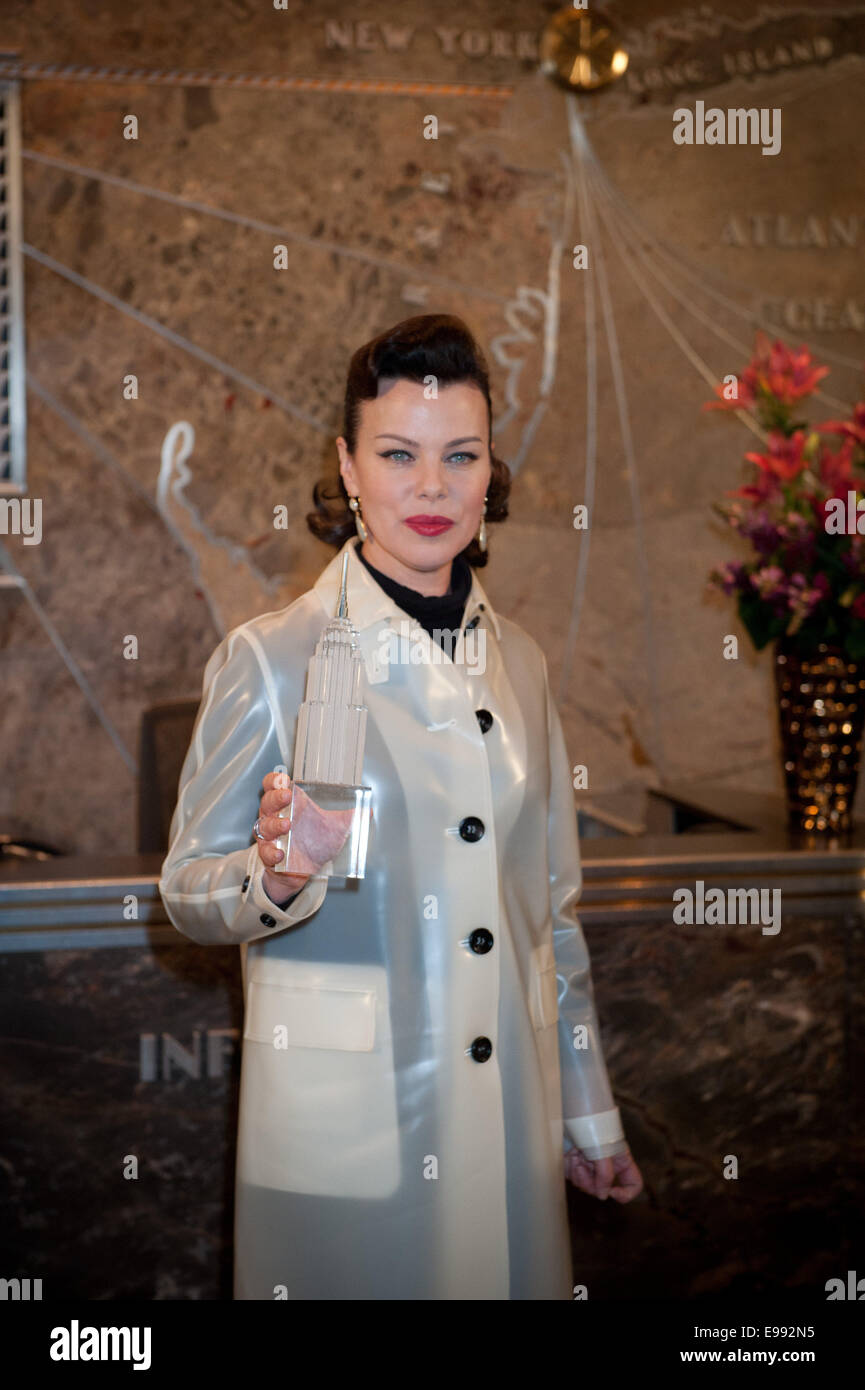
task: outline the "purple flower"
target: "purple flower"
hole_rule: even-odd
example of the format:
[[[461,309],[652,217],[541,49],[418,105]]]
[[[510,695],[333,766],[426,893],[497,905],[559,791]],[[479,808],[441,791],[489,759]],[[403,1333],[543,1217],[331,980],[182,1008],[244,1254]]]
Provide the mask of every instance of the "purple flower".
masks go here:
[[[797,574],[792,577],[789,595],[789,605],[790,611],[801,619],[807,618],[829,593],[831,587],[827,576],[820,571],[814,578],[810,588],[803,574]]]
[[[781,534],[777,526],[767,521],[762,521],[751,529],[750,538],[753,545],[758,554],[765,555],[770,555],[776,551],[782,539]]]
[[[736,562],[727,562],[719,567],[712,576],[716,584],[727,596],[739,589],[743,589],[747,583],[747,577],[744,564]]]
[[[785,590],[785,574],[779,566],[767,566],[753,573],[750,580],[751,584],[763,598],[772,598]]]

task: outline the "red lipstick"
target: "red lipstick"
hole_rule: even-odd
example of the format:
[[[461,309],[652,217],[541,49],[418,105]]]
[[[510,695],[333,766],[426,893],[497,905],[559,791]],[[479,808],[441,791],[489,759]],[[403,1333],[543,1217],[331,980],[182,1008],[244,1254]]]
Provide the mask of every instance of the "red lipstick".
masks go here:
[[[455,524],[452,520],[444,516],[420,514],[405,519],[405,524],[409,526],[419,534],[433,536],[442,534]]]

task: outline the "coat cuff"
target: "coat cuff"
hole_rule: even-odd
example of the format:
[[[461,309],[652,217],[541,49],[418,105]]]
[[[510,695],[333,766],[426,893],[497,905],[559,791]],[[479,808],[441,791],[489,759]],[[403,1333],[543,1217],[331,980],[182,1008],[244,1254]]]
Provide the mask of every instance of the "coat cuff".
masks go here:
[[[241,911],[237,920],[238,934],[245,939],[255,939],[283,927],[295,925],[311,916],[321,905],[327,893],[327,876],[311,877],[285,907],[281,908],[268,896],[263,883],[264,865],[258,853],[257,843],[249,847],[244,881],[241,893]],[[244,929],[249,925],[255,931],[248,936]]]
[[[610,1153],[624,1151],[626,1145],[624,1132],[618,1107],[610,1110],[564,1120],[565,1129],[573,1144],[590,1158],[603,1157]],[[602,1148],[605,1152],[599,1153]]]

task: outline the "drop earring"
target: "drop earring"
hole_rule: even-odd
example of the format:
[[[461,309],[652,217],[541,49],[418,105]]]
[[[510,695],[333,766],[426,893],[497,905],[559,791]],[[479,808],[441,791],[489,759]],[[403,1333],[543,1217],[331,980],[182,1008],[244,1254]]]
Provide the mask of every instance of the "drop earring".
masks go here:
[[[484,506],[477,537],[478,544],[481,551],[485,552],[487,548],[486,517],[486,512],[487,498],[485,495],[484,502]]]
[[[360,506],[360,498],[352,495],[349,499],[349,506],[355,515],[355,520],[356,530],[361,542],[367,541],[368,536],[367,529],[363,521]]]

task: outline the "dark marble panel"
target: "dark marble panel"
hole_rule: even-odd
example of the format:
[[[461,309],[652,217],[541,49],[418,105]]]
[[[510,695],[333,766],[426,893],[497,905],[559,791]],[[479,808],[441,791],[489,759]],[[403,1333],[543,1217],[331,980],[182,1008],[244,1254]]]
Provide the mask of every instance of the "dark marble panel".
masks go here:
[[[865,933],[861,916],[785,920],[777,936],[763,936],[758,926],[682,927],[659,923],[587,929],[609,1068],[628,1137],[647,1184],[645,1194],[624,1208],[570,1193],[576,1281],[588,1284],[590,1296],[615,1298],[788,1295],[823,1301],[825,1281],[861,1264],[865,1221],[865,1126],[862,1118],[863,1040],[862,1006]],[[726,1156],[738,1159],[738,1179],[724,1179]]]
[[[751,927],[677,927],[661,923],[587,928],[608,1066],[647,1191],[623,1209],[569,1189],[575,1274],[594,1300],[782,1294],[795,1300],[825,1301],[824,1281],[856,1268],[863,1246],[863,986],[865,931],[860,917],[786,920],[776,938]],[[237,951],[180,943],[163,947],[20,953],[0,955],[4,1087],[0,1101],[1,1268],[6,1275],[44,1279],[43,1298],[230,1300],[234,1154],[241,1008]],[[199,1032],[199,1075],[187,1075],[175,1049],[193,1050]],[[124,1179],[124,1157],[138,1156],[139,1179]],[[722,1176],[727,1154],[739,1160],[737,1180]]]
[[[241,998],[238,952],[233,948],[203,948],[179,941],[176,946],[10,954],[0,957],[0,988],[4,1084],[0,1101],[3,1272],[43,1279],[43,1299],[214,1299],[231,1297],[231,1238]],[[190,1076],[171,1062],[169,1038],[194,1053],[194,1032],[199,1032],[200,1077]],[[145,1036],[155,1034],[156,1077],[147,1080],[149,1050]],[[127,1154],[138,1157],[138,1178],[124,1178]],[[208,1068],[208,1031],[213,1057]]]

